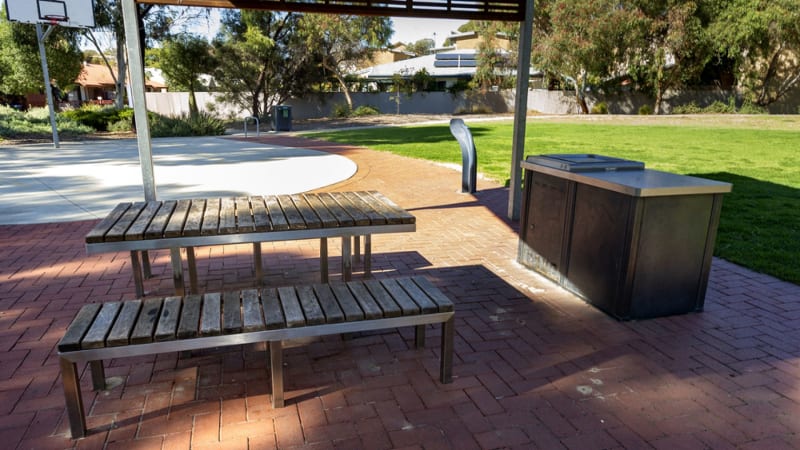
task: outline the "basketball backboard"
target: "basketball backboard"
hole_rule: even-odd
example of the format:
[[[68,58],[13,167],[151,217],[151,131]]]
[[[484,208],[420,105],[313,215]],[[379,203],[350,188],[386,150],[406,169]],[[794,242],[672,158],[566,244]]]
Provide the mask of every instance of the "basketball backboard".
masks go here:
[[[57,24],[61,26],[80,28],[95,27],[94,12],[94,0],[5,0],[5,10],[9,20],[25,23]]]

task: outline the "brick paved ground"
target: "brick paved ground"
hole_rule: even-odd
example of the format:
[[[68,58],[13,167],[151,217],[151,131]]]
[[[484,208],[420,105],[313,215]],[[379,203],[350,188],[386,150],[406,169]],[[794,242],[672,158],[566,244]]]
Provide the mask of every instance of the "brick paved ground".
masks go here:
[[[377,189],[417,215],[417,233],[373,237],[375,276],[426,274],[456,301],[457,311],[453,384],[438,384],[437,329],[430,328],[428,348],[414,350],[409,330],[388,331],[291,343],[285,353],[287,407],[274,411],[269,405],[269,386],[263,345],[203,351],[184,359],[175,354],[112,361],[106,372],[117,384],[106,392],[91,393],[89,373],[82,373],[90,436],[78,441],[69,440],[55,346],[75,312],[85,303],[133,298],[133,285],[126,253],[85,256],[82,238],[95,222],[0,227],[0,440],[2,448],[36,449],[75,448],[143,449],[268,448],[532,448],[551,449],[650,448],[775,449],[800,447],[800,288],[715,259],[704,313],[625,323],[615,321],[515,263],[517,225],[504,220],[508,190],[480,180],[478,195],[460,194],[460,173],[432,164],[364,150],[275,136],[262,139],[341,153],[360,164],[356,177],[328,189]],[[198,263],[204,291],[252,284],[249,246],[199,248]],[[277,285],[317,281],[317,242],[303,241],[265,246],[268,284]],[[147,281],[147,293],[169,295],[172,289],[167,252],[152,253],[155,278]]]

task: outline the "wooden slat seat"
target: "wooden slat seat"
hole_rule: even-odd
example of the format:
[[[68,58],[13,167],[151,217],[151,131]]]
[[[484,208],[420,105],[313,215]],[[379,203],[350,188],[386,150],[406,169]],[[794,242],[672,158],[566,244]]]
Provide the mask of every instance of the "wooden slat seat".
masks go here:
[[[90,231],[85,238],[87,254],[117,251],[131,251],[137,297],[144,297],[144,289],[139,270],[138,252],[160,249],[170,249],[172,253],[172,265],[177,295],[183,295],[183,262],[178,249],[186,248],[190,275],[190,293],[196,293],[196,271],[193,248],[197,246],[253,243],[256,277],[261,279],[261,242],[320,238],[321,281],[328,282],[327,237],[342,237],[342,272],[344,280],[349,280],[352,269],[350,239],[356,240],[356,263],[359,257],[359,236],[366,236],[364,274],[370,276],[371,234],[415,231],[415,217],[377,191],[357,191],[352,192],[311,193],[301,194],[121,203]]]
[[[116,358],[269,341],[273,407],[283,407],[282,340],[408,326],[416,326],[415,342],[418,347],[423,346],[425,325],[439,323],[443,325],[440,358],[440,379],[443,384],[451,382],[453,340],[454,304],[426,278],[418,276],[409,278],[343,282],[234,291],[85,305],[76,315],[57,346],[71,431],[74,438],[86,435],[86,424],[76,363],[90,363],[94,389],[105,389],[105,378],[102,361]]]

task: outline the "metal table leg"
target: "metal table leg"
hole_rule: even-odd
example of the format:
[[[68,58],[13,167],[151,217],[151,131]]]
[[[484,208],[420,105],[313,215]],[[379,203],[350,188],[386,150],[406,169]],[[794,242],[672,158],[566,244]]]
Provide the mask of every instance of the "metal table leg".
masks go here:
[[[149,257],[149,251],[145,250],[141,252],[141,253],[144,278],[148,279],[152,277],[152,272]]]
[[[189,290],[191,294],[198,294],[198,280],[194,247],[186,247],[187,258],[187,262],[189,274]]]
[[[261,285],[263,278],[263,271],[262,250],[260,241],[253,243],[254,262],[255,274],[257,282],[257,285]]]
[[[284,407],[284,394],[282,356],[282,341],[270,341],[269,344],[270,360],[272,387],[272,404],[273,408],[280,408]]]
[[[342,276],[344,281],[350,281],[352,278],[352,260],[351,241],[350,237],[342,237]]]
[[[321,278],[321,282],[326,283],[329,281],[328,253],[328,239],[324,237],[320,239],[320,264]]]
[[[144,296],[143,278],[142,269],[139,257],[138,251],[130,251],[131,263],[132,270],[134,279],[136,297],[140,298]]]
[[[180,252],[180,248],[170,248],[171,262],[172,263],[173,279],[176,295],[181,296],[185,294],[183,271],[182,262],[182,258]]]
[[[84,437],[86,434],[86,424],[85,420],[84,407],[81,394],[77,369],[76,364],[64,358],[60,358],[60,364],[62,380],[71,434],[73,439]]]
[[[365,235],[364,254],[364,277],[371,277],[371,235]]]
[[[442,324],[442,328],[440,358],[440,381],[444,384],[452,383],[452,366],[453,350],[454,328],[454,316]]]

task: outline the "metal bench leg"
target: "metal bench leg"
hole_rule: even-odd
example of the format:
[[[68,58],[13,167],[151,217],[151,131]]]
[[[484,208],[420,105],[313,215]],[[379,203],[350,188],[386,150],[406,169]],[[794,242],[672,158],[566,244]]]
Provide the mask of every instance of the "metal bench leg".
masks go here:
[[[136,297],[140,298],[144,296],[144,291],[142,269],[139,257],[138,251],[131,251],[130,253],[132,270],[134,279]]]
[[[329,280],[328,253],[328,239],[324,237],[320,239],[320,260],[321,282],[326,284]]]
[[[98,391],[105,390],[106,386],[106,379],[103,365],[102,361],[90,361],[89,364],[90,367],[93,385],[93,390]]]
[[[170,248],[171,261],[173,274],[173,279],[176,295],[180,296],[184,296],[184,284],[183,273],[182,260],[180,252],[180,248]]]
[[[199,290],[198,287],[198,281],[196,261],[194,247],[186,247],[187,258],[187,262],[189,274],[189,290],[191,294],[197,294]]]
[[[254,262],[256,281],[257,279],[257,285],[261,285],[263,278],[262,250],[260,242],[254,242],[253,245]]]
[[[272,391],[272,404],[273,408],[280,408],[284,407],[284,395],[283,374],[282,341],[270,341],[269,345],[271,369]]]
[[[71,434],[73,439],[81,438],[86,435],[86,426],[83,403],[80,388],[76,364],[64,358],[60,358],[60,364],[63,387],[64,391]]]
[[[454,317],[452,317],[442,324],[442,328],[440,358],[440,381],[444,384],[452,383],[452,366],[453,350],[454,328]]]
[[[371,277],[371,235],[365,235],[364,254],[364,277]]]
[[[342,237],[342,275],[344,281],[350,281],[352,278],[352,259],[351,242],[350,237]]]
[[[425,325],[417,325],[415,328],[415,347],[419,349],[420,348],[424,348],[425,344],[426,334]]]

